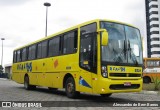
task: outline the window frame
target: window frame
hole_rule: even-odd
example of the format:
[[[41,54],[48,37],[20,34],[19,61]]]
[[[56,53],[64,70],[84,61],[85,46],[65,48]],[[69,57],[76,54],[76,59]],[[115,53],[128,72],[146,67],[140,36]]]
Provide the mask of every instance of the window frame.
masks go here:
[[[98,26],[97,22],[92,22],[92,23],[84,25],[80,27],[80,39],[79,43],[80,41],[79,54],[79,67],[87,71],[91,72],[95,74],[97,74],[97,63],[98,65],[97,58],[98,60],[97,56],[98,57],[97,53],[98,55],[98,50],[97,35],[97,30]],[[87,64],[86,67],[82,66],[81,63],[81,58],[82,54],[81,50],[81,46],[82,42],[81,44],[81,39],[84,39],[82,37],[88,34],[94,34],[92,35],[96,34],[95,38],[91,38],[91,44],[94,44],[95,42],[95,47],[93,45],[91,48],[92,51],[94,53],[96,58],[95,59],[93,58],[91,59],[96,61],[94,61],[95,65],[93,66],[94,65],[90,65],[91,67],[91,69],[87,68]],[[93,31],[89,29],[88,28],[89,32],[81,32],[81,28],[91,25],[94,24],[95,24],[95,30]],[[93,39],[96,39],[94,43]],[[95,52],[94,50],[92,50],[92,49],[95,48]],[[93,57],[92,55],[91,57]]]
[[[32,45],[28,46],[28,52],[27,53],[28,53],[28,56],[27,57],[28,60],[35,60],[36,59],[36,53],[37,53],[36,48],[37,48],[36,44],[32,44]],[[33,57],[33,52],[34,52],[34,57]],[[30,48],[31,48],[31,51]],[[35,47],[33,48],[33,47]],[[34,49],[35,48],[35,49]],[[33,49],[34,49],[34,50]],[[31,54],[30,54],[31,53]]]
[[[42,58],[47,58],[48,56],[48,38],[47,40],[43,40],[41,43],[41,58],[44,59]],[[43,56],[44,51],[43,47],[43,43],[46,42],[46,47],[45,56]]]
[[[23,61],[29,61],[38,59],[42,59],[50,57],[60,56],[65,55],[77,53],[79,47],[78,46],[78,33],[79,29],[77,28],[70,30],[64,33],[52,37],[41,41],[27,46],[18,50],[16,50],[12,53],[14,54],[13,57],[13,63],[20,62],[22,62],[22,51],[24,49],[26,49],[26,57],[27,58],[23,59]],[[64,54],[62,50],[64,45],[64,35],[71,33],[73,32],[74,34],[74,43],[73,41],[74,48],[75,50],[73,52]],[[55,38],[59,37],[59,54],[57,55],[53,55],[49,56],[49,41],[53,39],[57,39]],[[45,41],[46,43],[46,49],[45,54],[47,55],[43,56],[43,52],[44,54],[43,44]],[[32,53],[33,49],[32,51],[32,46],[35,46],[34,53],[35,53],[34,58],[31,57],[33,57]],[[20,60],[17,60],[18,55],[17,52],[20,51]],[[39,48],[39,46],[41,51],[40,52],[41,53],[39,56]]]
[[[23,48],[21,50],[22,57],[22,61],[26,61],[27,59],[27,47]],[[23,50],[25,50],[25,55],[26,53],[24,60],[23,57],[24,53]]]
[[[52,38],[48,40],[48,57],[60,56],[61,54],[61,35],[57,35],[59,36],[52,37]],[[53,40],[57,38],[59,38],[59,43],[58,41],[59,47],[58,51],[59,49],[59,53],[55,55],[53,54],[50,55],[50,42],[51,40],[55,41]],[[53,52],[54,54],[54,50],[53,48]],[[52,45],[53,47],[53,44]]]
[[[65,55],[77,53],[78,49],[78,28],[71,30],[65,33],[63,33],[63,35],[61,37],[61,55]],[[74,44],[74,48],[73,52],[69,53],[65,53],[63,52],[64,46],[64,36],[69,33],[72,33],[70,32],[74,32],[74,42],[73,46]],[[75,33],[76,33],[76,34],[75,35]],[[75,47],[76,47],[76,48],[75,49]]]
[[[13,63],[16,63],[17,61],[17,51],[14,51],[13,54]]]
[[[17,62],[21,62],[22,60],[21,53],[21,49],[20,49],[16,51],[16,58]],[[18,52],[19,52],[19,53],[18,54]],[[18,57],[18,55],[19,55],[19,56]]]
[[[159,34],[159,31],[151,31],[150,33],[151,35],[154,34]]]
[[[37,59],[41,59],[42,57],[42,46],[41,42],[39,42],[36,44],[37,46],[36,54],[37,52],[36,57]],[[40,45],[40,56],[39,53],[39,43]]]
[[[148,14],[151,16],[153,14],[158,14],[158,11],[152,11]]]
[[[160,67],[160,60],[146,60],[146,67],[151,68],[156,67]],[[150,65],[152,64],[148,65],[148,61],[150,64],[150,62],[154,63],[152,65]],[[156,64],[156,62],[159,62],[159,65],[158,66],[154,64]]]

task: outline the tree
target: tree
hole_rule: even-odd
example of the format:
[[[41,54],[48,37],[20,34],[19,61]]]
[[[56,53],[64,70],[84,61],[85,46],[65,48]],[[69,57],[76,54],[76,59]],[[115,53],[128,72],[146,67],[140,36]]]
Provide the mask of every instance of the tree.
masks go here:
[[[3,69],[4,69],[2,65],[0,65],[0,73],[3,73]]]

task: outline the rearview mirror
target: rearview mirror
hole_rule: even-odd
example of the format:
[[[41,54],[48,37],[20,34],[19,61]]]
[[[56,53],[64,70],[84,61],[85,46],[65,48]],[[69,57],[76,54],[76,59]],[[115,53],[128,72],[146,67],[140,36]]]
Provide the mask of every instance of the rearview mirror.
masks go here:
[[[101,29],[97,32],[101,32],[102,37],[101,38],[101,45],[103,46],[107,46],[108,44],[108,33],[106,29]]]

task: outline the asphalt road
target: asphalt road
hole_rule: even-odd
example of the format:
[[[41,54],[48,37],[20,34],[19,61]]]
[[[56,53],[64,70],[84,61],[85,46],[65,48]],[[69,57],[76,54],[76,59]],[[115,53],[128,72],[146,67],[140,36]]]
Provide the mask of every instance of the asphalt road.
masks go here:
[[[97,110],[110,109],[117,110],[115,109],[122,110],[134,110],[141,109],[139,110],[146,109],[144,110],[156,109],[154,110],[160,109],[160,96],[156,94],[150,94],[142,92],[138,93],[120,93],[114,94],[110,97],[108,98],[104,98],[99,95],[93,95],[82,93],[81,94],[78,98],[74,99],[69,99],[65,94],[64,90],[53,91],[49,90],[48,89],[43,87],[39,87],[34,90],[25,90],[22,84],[18,84],[15,82],[10,80],[2,79],[0,77],[0,100],[1,106],[6,102],[12,103],[11,104],[12,108],[8,107],[0,107],[0,110],[2,109],[6,110],[7,109],[21,110],[23,109],[28,110],[32,109],[33,110],[50,110],[55,109],[70,110],[68,109],[75,110],[79,109],[86,110]],[[30,104],[33,106],[28,106],[28,104]],[[20,105],[17,104],[20,103]],[[154,102],[157,101],[159,102]],[[157,107],[152,107],[155,106]]]

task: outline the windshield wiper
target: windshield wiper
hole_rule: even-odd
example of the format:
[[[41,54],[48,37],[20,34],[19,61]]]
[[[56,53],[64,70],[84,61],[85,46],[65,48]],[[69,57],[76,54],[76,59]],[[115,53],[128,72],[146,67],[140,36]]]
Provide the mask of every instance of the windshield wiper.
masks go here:
[[[113,59],[115,62],[117,64],[123,61],[122,58],[123,49],[119,54],[113,47],[113,51],[115,55],[115,57]]]
[[[136,66],[137,64],[138,66],[138,62],[136,56],[133,52],[133,51],[130,46],[130,41],[128,39],[128,51],[130,51],[130,57]]]
[[[127,52],[125,41],[124,39],[124,48],[119,54],[113,47],[113,51],[115,55],[116,56],[112,59],[116,62],[115,63],[119,64],[117,63],[123,62],[123,53],[124,55],[124,59],[126,59],[126,50]]]
[[[124,39],[124,49],[123,49],[125,60],[126,58],[126,54],[127,52],[126,43]]]

